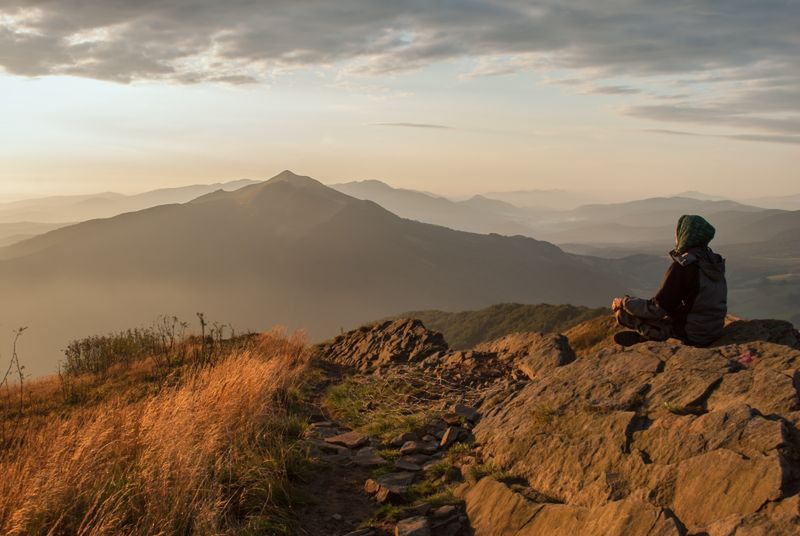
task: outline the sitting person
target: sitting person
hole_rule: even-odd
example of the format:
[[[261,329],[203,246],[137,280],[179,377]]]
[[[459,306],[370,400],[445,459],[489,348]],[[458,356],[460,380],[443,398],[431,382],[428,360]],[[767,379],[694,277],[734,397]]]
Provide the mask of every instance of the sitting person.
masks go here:
[[[629,296],[613,299],[612,310],[619,324],[635,331],[623,331],[616,334],[614,338],[619,345],[630,346],[647,340],[662,341],[672,337],[694,346],[707,346],[721,336],[727,311],[727,286],[725,276],[725,260],[707,246],[715,234],[715,228],[700,216],[684,215],[679,218],[676,233],[676,247],[670,254],[673,261],[666,273],[660,288],[654,297],[648,300]]]

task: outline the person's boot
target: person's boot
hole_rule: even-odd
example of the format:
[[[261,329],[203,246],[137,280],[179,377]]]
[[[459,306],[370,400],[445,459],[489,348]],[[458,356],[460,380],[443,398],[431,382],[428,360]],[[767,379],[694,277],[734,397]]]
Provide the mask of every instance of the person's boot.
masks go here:
[[[622,346],[627,347],[647,341],[642,335],[635,331],[622,331],[615,334],[613,338],[616,343]]]

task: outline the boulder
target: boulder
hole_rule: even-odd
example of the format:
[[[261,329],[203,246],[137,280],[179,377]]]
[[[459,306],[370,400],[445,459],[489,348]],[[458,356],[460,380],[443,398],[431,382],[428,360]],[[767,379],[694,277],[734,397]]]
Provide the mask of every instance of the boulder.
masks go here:
[[[567,364],[575,360],[576,356],[565,336],[556,334],[530,333],[514,333],[493,341],[479,345],[476,350],[495,354],[501,359],[512,362],[527,378],[532,379],[553,369]]]
[[[794,332],[782,323],[750,323],[738,321],[725,328],[728,340],[745,342],[696,349],[671,342],[648,342],[629,348],[607,347],[530,379],[525,385],[477,408],[484,415],[473,431],[488,463],[519,478],[537,494],[562,504],[525,503],[524,511],[537,511],[531,534],[548,533],[550,524],[568,527],[575,533],[599,533],[596,523],[608,525],[609,534],[646,534],[644,512],[671,534],[676,526],[685,526],[690,533],[759,534],[760,527],[779,527],[777,534],[792,534],[787,528],[797,519],[790,504],[797,496],[796,482],[800,479],[800,352],[794,345]],[[612,524],[612,519],[630,518],[621,525]],[[753,340],[753,332],[772,341]],[[479,511],[468,508],[472,522]],[[481,510],[482,517],[501,514]],[[513,519],[508,510],[501,517]]]
[[[536,536],[545,534],[549,536],[573,536],[577,534],[613,536],[681,536],[680,529],[667,512],[644,501],[636,499],[612,502],[599,507],[589,508],[550,503],[534,503],[490,477],[485,477],[464,495],[468,515],[476,536]]]

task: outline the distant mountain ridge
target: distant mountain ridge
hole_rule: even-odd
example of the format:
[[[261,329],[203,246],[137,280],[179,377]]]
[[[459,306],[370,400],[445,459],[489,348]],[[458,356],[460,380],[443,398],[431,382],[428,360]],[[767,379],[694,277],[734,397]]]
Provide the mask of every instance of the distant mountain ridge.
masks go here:
[[[494,233],[509,235],[519,234],[530,236],[530,228],[513,217],[513,213],[520,210],[512,205],[480,196],[476,196],[466,201],[458,202],[419,191],[397,188],[377,180],[367,180],[330,185],[334,189],[359,199],[369,200],[402,217],[426,223],[445,226],[452,229],[485,234]]]
[[[0,250],[0,289],[6,306],[0,313],[1,325],[27,324],[37,336],[26,342],[39,357],[35,372],[52,371],[59,346],[72,337],[144,323],[164,312],[190,318],[197,310],[241,328],[262,328],[277,324],[307,328],[313,338],[329,336],[341,329],[400,310],[477,308],[508,301],[605,305],[609,297],[627,291],[614,277],[590,267],[551,244],[529,238],[473,234],[400,218],[374,203],[348,196],[311,179],[286,171],[270,180],[233,191],[210,192],[188,203],[165,205],[62,228]]]
[[[111,217],[122,213],[140,210],[158,205],[187,202],[197,197],[216,190],[233,190],[257,183],[255,181],[244,179],[224,183],[202,184],[180,187],[158,189],[137,194],[128,195],[112,192],[83,195],[72,195],[54,196],[21,200],[0,204],[0,223],[32,222],[45,223],[56,223],[85,221],[90,219]]]

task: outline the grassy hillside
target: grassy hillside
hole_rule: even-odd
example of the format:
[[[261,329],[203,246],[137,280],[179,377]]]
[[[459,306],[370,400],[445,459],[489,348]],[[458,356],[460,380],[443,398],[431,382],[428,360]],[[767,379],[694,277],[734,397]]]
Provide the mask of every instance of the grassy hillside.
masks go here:
[[[304,468],[305,459],[297,445],[306,420],[296,413],[293,394],[299,388],[310,363],[303,338],[274,332],[225,344],[188,338],[172,347],[169,354],[116,362],[93,373],[64,372],[62,376],[24,383],[21,399],[18,386],[5,383],[0,391],[0,421],[3,425],[0,446],[0,534],[288,534],[287,507],[291,499],[289,479]],[[112,337],[116,343],[135,340],[127,333]],[[85,349],[95,344],[85,339]]]
[[[549,332],[561,332],[592,318],[609,314],[609,310],[602,308],[592,308],[571,305],[527,304],[506,303],[495,305],[479,310],[455,312],[448,312],[435,310],[421,311],[413,311],[397,315],[392,318],[402,318],[406,317],[419,319],[430,329],[441,332],[451,347],[458,349],[470,348],[480,343],[495,339],[514,332],[540,331]]]

